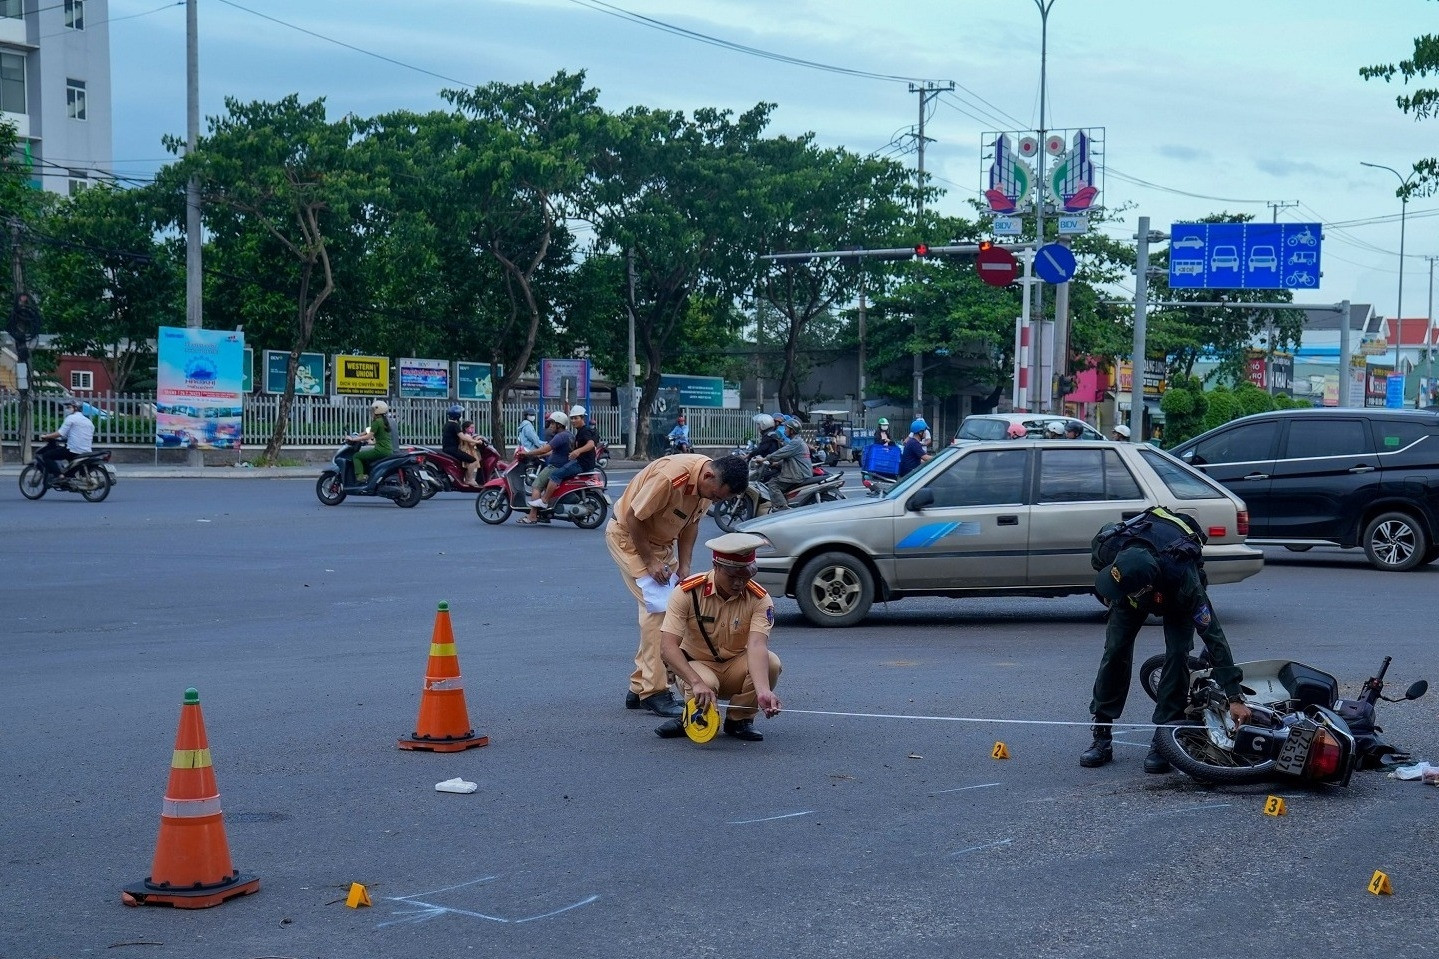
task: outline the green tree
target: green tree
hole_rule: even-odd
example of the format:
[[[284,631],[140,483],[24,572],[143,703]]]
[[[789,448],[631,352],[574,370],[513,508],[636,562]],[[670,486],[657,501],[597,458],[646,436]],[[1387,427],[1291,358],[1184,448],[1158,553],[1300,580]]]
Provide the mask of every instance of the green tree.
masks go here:
[[[1387,83],[1399,76],[1407,87],[1412,82],[1439,75],[1439,35],[1425,34],[1415,38],[1413,56],[1397,63],[1383,64],[1360,68],[1360,76],[1366,80],[1381,79]],[[1439,88],[1432,86],[1416,86],[1411,93],[1396,95],[1396,104],[1402,112],[1418,120],[1432,118],[1439,110]],[[1413,168],[1418,177],[1398,191],[1401,197],[1433,194],[1439,187],[1439,157],[1427,157],[1414,162]]]

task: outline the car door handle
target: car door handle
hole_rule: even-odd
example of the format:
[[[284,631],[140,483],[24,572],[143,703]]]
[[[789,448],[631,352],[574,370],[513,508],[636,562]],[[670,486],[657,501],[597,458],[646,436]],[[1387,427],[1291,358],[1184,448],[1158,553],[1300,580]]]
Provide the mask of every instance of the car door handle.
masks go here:
[[[1261,480],[1265,480],[1270,478],[1269,474],[1255,472],[1244,476],[1242,480],[1246,481]]]
[[[1002,515],[997,517],[997,525],[1002,526],[1017,526],[1019,523],[1019,517],[1016,515]]]
[[[1374,466],[1364,465],[1349,468],[1348,472],[1352,474],[1360,474],[1374,471],[1376,469]]]

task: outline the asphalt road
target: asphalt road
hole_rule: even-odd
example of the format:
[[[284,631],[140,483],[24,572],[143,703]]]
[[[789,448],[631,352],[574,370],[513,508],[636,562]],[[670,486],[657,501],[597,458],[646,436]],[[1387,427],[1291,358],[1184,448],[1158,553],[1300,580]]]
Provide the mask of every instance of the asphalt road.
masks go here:
[[[856,957],[1113,957],[1433,955],[1437,789],[1361,772],[1350,789],[1285,789],[1287,817],[1262,815],[1268,788],[1205,789],[1179,775],[1143,775],[1144,734],[1124,736],[1117,763],[1096,771],[1077,766],[1087,728],[951,721],[964,718],[1084,721],[1103,628],[1093,600],[907,601],[880,608],[859,628],[832,632],[806,627],[792,600],[781,600],[773,647],[785,661],[782,716],[759,724],[765,743],[660,741],[655,718],[621,708],[636,635],[634,610],[597,531],[481,525],[468,495],[442,495],[409,511],[375,499],[321,507],[309,481],[124,480],[102,505],[54,494],[26,503],[7,477],[0,493],[5,562],[0,757],[0,957],[26,957]],[[1213,594],[1239,660],[1295,656],[1338,675],[1349,693],[1391,653],[1393,691],[1422,675],[1439,681],[1432,625],[1439,617],[1439,566],[1400,576],[1370,571],[1361,554],[1317,549],[1304,555],[1273,551],[1262,575]],[[148,875],[183,690],[199,688],[235,866],[262,879],[259,893],[196,912],[121,906],[119,889]],[[450,602],[471,720],[492,744],[456,755],[398,751],[395,739],[413,730],[437,602]],[[1439,763],[1438,693],[1417,703],[1380,707],[1390,738]],[[375,905],[351,910],[342,901],[351,881],[367,882]],[[458,776],[479,783],[474,795],[437,794],[434,783]],[[1374,869],[1390,875],[1394,896],[1366,891]],[[1136,685],[1126,719],[1146,720],[1149,705]],[[1141,637],[1140,656],[1161,648],[1157,628]],[[1001,739],[1013,758],[989,758]]]

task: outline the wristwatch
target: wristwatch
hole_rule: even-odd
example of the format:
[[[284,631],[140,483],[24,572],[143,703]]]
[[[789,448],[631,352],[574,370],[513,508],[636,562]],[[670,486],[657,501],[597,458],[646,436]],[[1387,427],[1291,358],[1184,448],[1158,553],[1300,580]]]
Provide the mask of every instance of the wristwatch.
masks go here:
[[[1242,693],[1229,696],[1227,700],[1228,704],[1244,703],[1244,698]]]

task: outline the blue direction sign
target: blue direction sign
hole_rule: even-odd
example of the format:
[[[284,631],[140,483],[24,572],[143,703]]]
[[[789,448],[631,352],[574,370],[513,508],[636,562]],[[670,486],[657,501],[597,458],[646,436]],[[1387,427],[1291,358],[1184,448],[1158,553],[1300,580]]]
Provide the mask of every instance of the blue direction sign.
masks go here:
[[[1062,244],[1050,243],[1041,247],[1036,251],[1033,266],[1034,272],[1044,281],[1055,284],[1067,282],[1074,276],[1076,269],[1076,259],[1072,251]]]
[[[1321,225],[1317,223],[1180,223],[1171,225],[1169,286],[1173,289],[1311,289],[1319,286],[1320,270]]]

